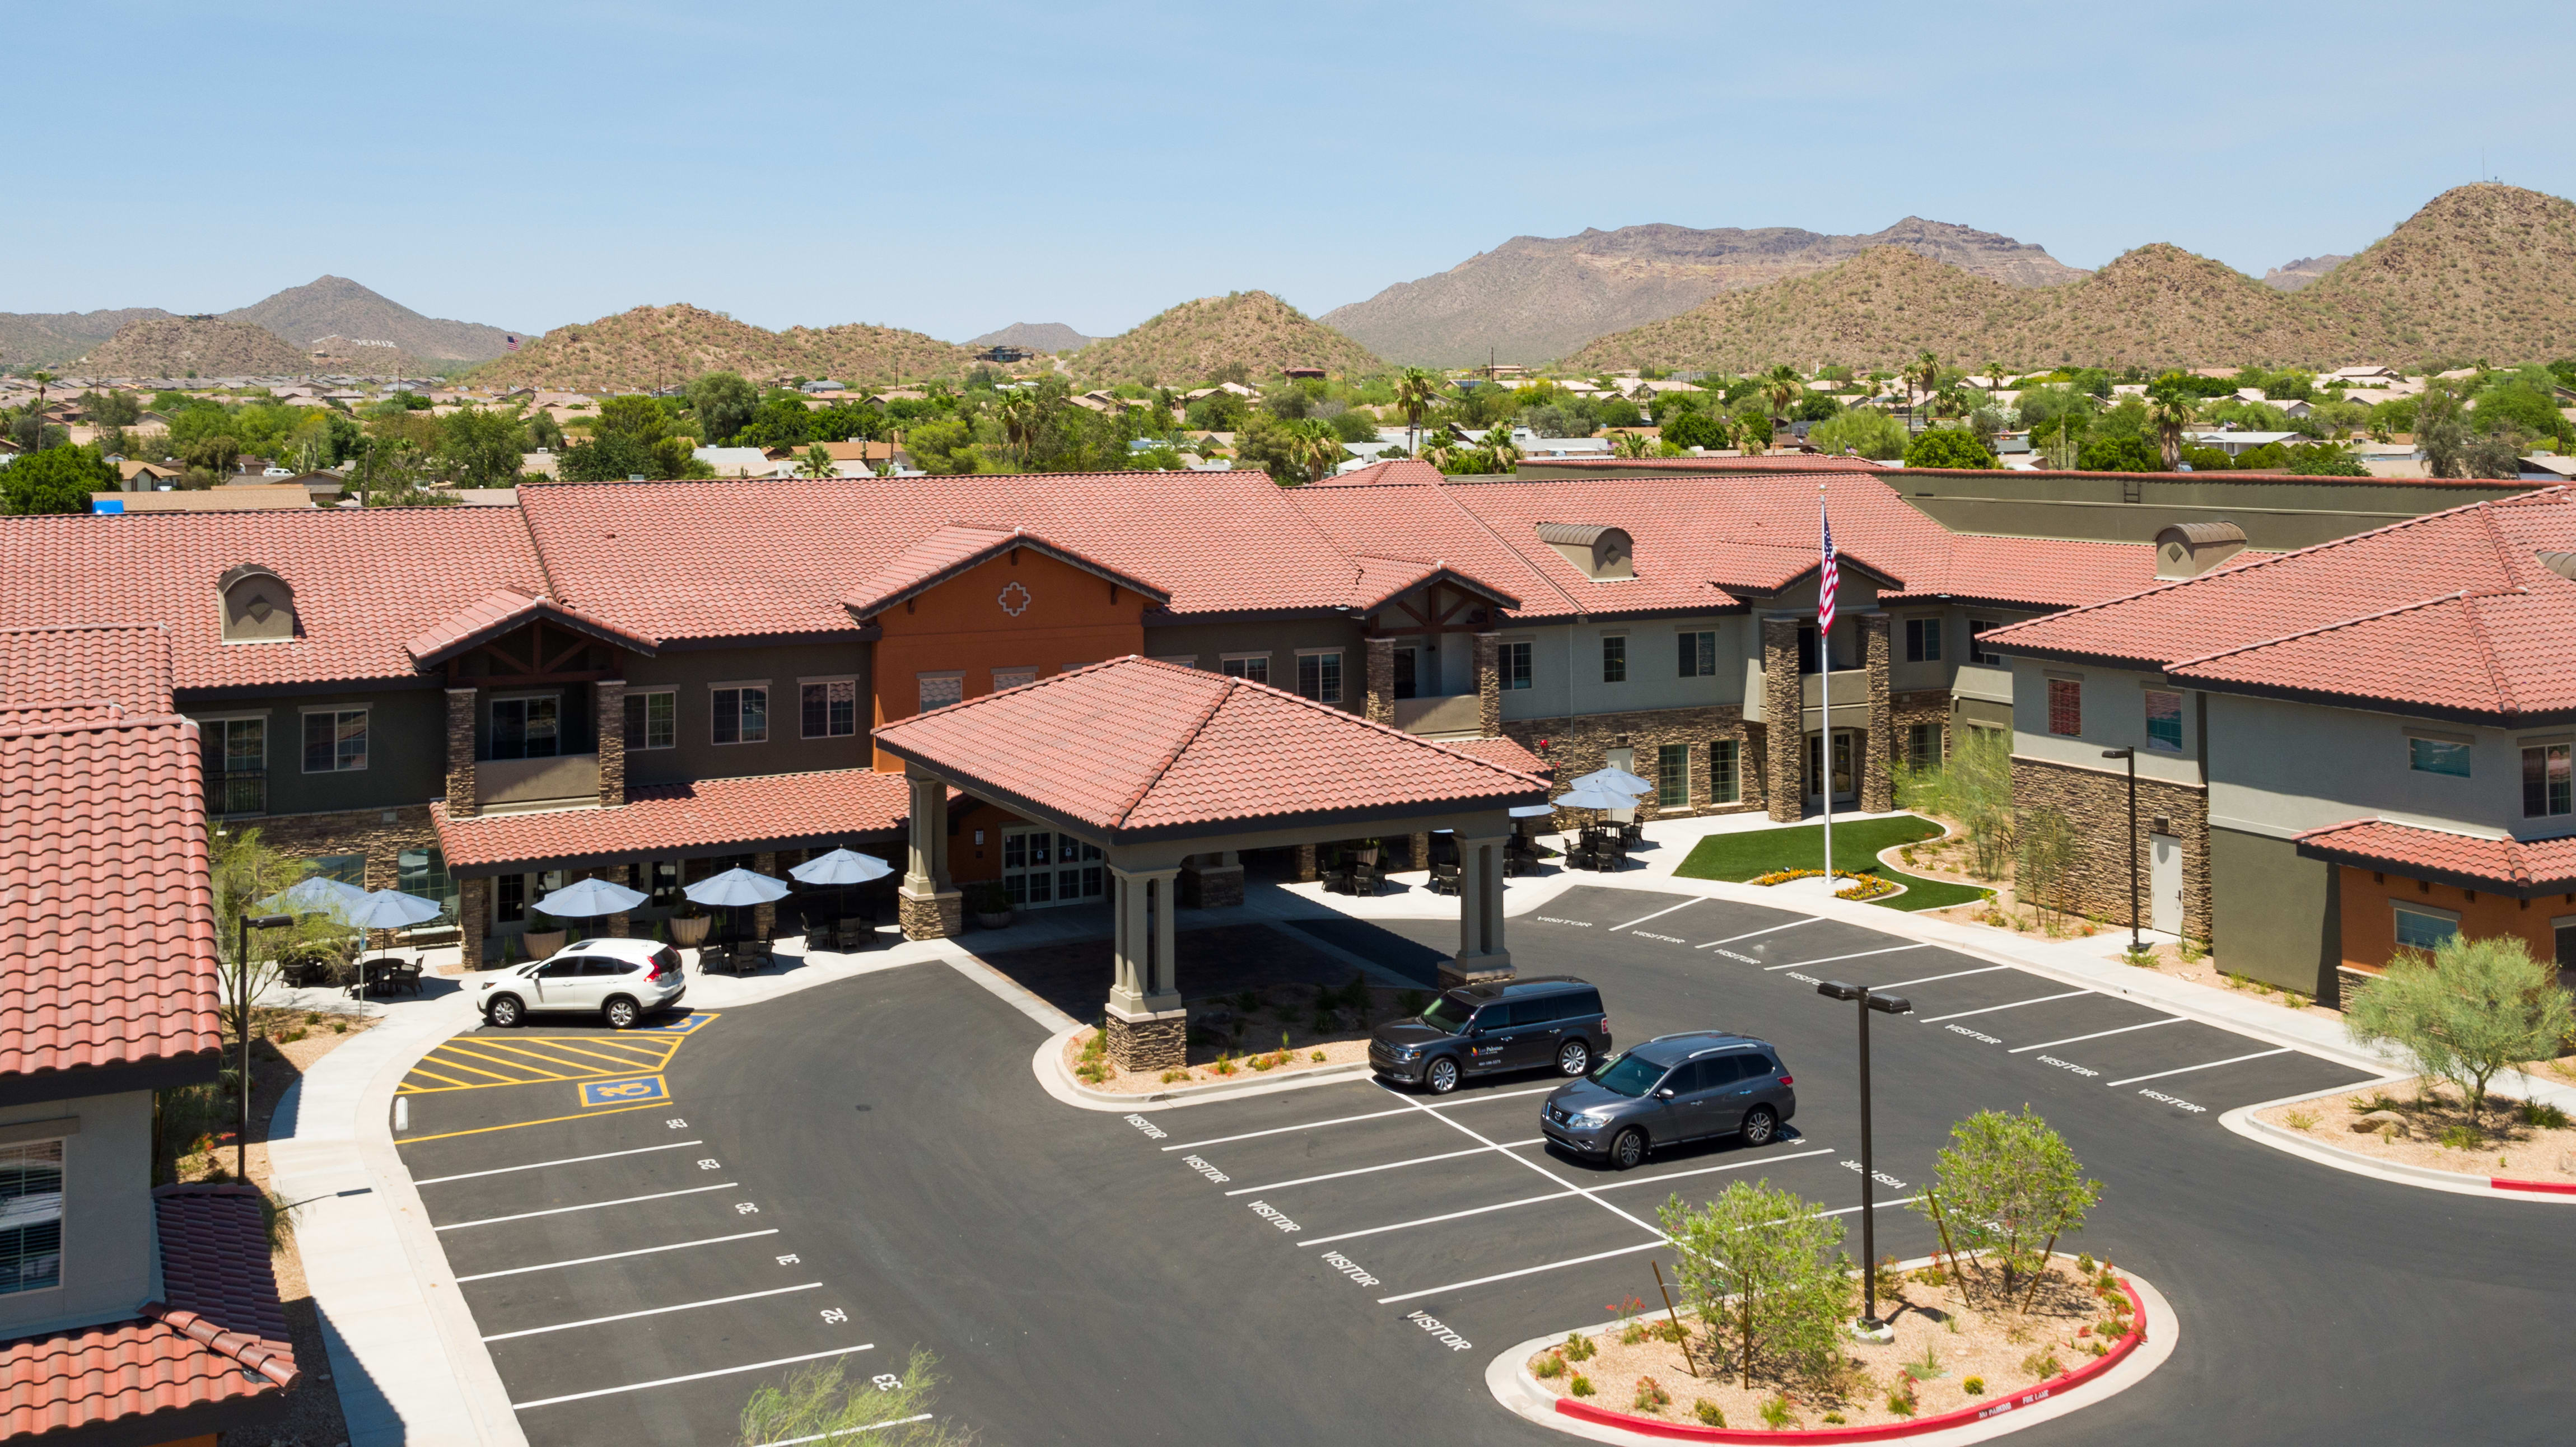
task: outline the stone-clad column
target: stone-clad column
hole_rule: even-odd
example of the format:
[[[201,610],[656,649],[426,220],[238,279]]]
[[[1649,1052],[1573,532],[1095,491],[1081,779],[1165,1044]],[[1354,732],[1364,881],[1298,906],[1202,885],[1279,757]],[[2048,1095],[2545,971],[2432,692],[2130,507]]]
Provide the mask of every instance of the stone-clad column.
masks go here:
[[[597,802],[602,808],[619,807],[625,803],[626,743],[624,733],[623,699],[626,686],[624,679],[602,681],[596,684]]]
[[[1373,636],[1365,639],[1365,716],[1369,721],[1394,726],[1394,641],[1392,637]]]
[[[1112,865],[1109,869],[1113,914],[1113,986],[1103,1012],[1108,1052],[1123,1070],[1163,1070],[1183,1065],[1186,1051],[1186,1013],[1177,984],[1174,904],[1177,869],[1127,871]]]
[[[1492,632],[1480,632],[1473,635],[1473,656],[1479,704],[1479,730],[1481,737],[1501,737],[1501,681],[1499,673],[1499,634]]]
[[[755,938],[766,940],[774,937],[776,922],[776,905],[774,901],[761,903],[755,906],[753,923]],[[770,852],[754,854],[754,872],[774,878],[779,874],[777,853]]]
[[[947,782],[935,776],[907,772],[910,791],[909,868],[898,891],[898,908],[904,937],[913,940],[956,936],[963,932],[962,893],[950,886],[947,870]]]
[[[1762,621],[1764,661],[1763,682],[1767,749],[1763,766],[1769,817],[1776,821],[1793,822],[1803,817],[1803,752],[1805,745],[1802,679],[1799,672],[1798,621],[1795,617],[1765,617]]]
[[[1865,736],[1866,757],[1860,787],[1860,808],[1866,812],[1886,812],[1894,807],[1892,767],[1895,740],[1890,677],[1891,659],[1891,620],[1887,613],[1874,611],[1859,615],[1868,683],[1868,709]]]
[[[482,949],[491,908],[491,879],[482,877],[459,879],[458,912],[462,963],[466,969],[481,968]]]
[[[614,938],[630,937],[630,915],[620,912],[607,917],[607,935]],[[594,871],[597,876],[617,884],[630,886],[631,866],[621,864]]]
[[[479,691],[473,687],[447,689],[446,803],[450,817],[461,818],[479,815],[475,742]]]

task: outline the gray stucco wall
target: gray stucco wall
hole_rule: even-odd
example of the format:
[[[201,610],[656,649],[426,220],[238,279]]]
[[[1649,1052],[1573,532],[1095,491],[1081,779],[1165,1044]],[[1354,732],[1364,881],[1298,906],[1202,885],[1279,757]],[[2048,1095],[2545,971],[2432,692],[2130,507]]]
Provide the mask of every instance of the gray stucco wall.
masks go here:
[[[2440,828],[2540,838],[2576,833],[2576,816],[2522,817],[2520,748],[2524,743],[2569,737],[2566,727],[2512,731],[2405,718],[2399,715],[2210,693],[2212,823],[2277,837],[2371,815]],[[2409,730],[2471,740],[2471,774],[2468,778],[2414,771],[2409,762]]]
[[[433,688],[283,697],[254,703],[201,703],[180,699],[181,713],[195,719],[265,716],[268,814],[299,814],[416,805],[443,796],[445,788],[445,695]],[[302,716],[309,711],[335,707],[365,707],[369,712],[368,760],[365,769],[306,774],[302,767]]]
[[[2213,937],[2217,962],[2226,971],[2317,995],[2320,1003],[2333,1004],[2340,945],[2337,870],[2323,861],[2301,858],[2290,841],[2213,826],[2209,831]]]
[[[635,738],[627,740],[627,781],[631,785],[862,767],[870,762],[871,705],[868,645],[855,640],[845,643],[665,651],[654,657],[630,657],[626,670],[628,694],[669,688],[675,695],[676,740],[670,749],[640,749]],[[714,684],[765,681],[769,684],[769,738],[765,743],[716,745],[712,740]],[[855,677],[858,695],[855,735],[808,740],[801,736],[800,679]]]
[[[150,1191],[151,1092],[135,1091],[0,1108],[0,1125],[77,1118],[78,1130],[64,1135],[63,1283],[57,1288],[0,1295],[0,1336],[15,1336],[131,1316],[155,1292],[156,1226]]]
[[[1365,709],[1366,655],[1363,630],[1357,616],[1256,621],[1193,622],[1147,627],[1143,642],[1149,657],[1189,661],[1192,666],[1215,672],[1225,654],[1268,652],[1271,686],[1296,691],[1296,658],[1300,649],[1339,649],[1343,654],[1343,708],[1357,713]],[[1455,652],[1470,652],[1463,635],[1453,635]]]
[[[1582,714],[1618,713],[1741,703],[1748,648],[1758,656],[1758,624],[1743,614],[1714,615],[1530,627],[1504,626],[1499,633],[1504,642],[1527,641],[1532,645],[1531,687],[1502,692],[1503,716],[1507,719],[1559,718]],[[1708,675],[1684,677],[1679,672],[1679,634],[1709,630],[1717,633],[1715,671]],[[1626,681],[1618,683],[1603,682],[1604,638],[1615,633],[1626,638]]]

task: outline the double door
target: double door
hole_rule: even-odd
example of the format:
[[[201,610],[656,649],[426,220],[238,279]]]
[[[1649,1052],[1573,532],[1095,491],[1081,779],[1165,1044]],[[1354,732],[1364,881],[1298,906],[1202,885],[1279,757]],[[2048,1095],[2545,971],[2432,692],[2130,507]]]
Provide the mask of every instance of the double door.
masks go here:
[[[1826,751],[1829,739],[1831,750],[1830,780],[1833,801],[1837,806],[1857,799],[1856,764],[1859,755],[1860,731],[1837,729],[1826,733],[1809,734],[1806,738],[1806,763],[1804,784],[1808,805],[1821,808],[1825,802],[1819,786],[1827,777]]]
[[[1105,899],[1105,863],[1102,849],[1068,835],[1041,828],[1012,828],[1002,831],[1002,882],[1015,909],[1040,908]]]

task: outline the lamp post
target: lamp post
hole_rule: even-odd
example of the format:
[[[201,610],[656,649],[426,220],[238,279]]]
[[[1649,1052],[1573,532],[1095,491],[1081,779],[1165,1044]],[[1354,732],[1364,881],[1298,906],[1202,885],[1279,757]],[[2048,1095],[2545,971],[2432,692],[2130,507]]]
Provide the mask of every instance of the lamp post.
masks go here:
[[[248,937],[249,930],[285,927],[294,924],[293,916],[278,914],[255,916],[244,914],[238,918],[236,959],[237,979],[236,993],[240,1009],[238,1090],[240,1103],[237,1138],[236,1178],[247,1184],[246,1150],[251,1118],[251,1012]]]
[[[2130,855],[2128,875],[2129,907],[2132,918],[2132,954],[2143,948],[2139,914],[2139,858],[2137,828],[2137,795],[2136,752],[2134,748],[2103,749],[2102,758],[2113,760],[2125,760],[2127,764],[2127,817]]]
[[[1910,1001],[1901,996],[1872,993],[1869,987],[1830,980],[1818,983],[1818,993],[1829,998],[1858,1002],[1858,1038],[1862,1198],[1861,1220],[1865,1308],[1861,1328],[1874,1333],[1879,1327],[1875,1299],[1874,1200],[1874,1165],[1872,1143],[1869,1026],[1872,1011],[1900,1015],[1913,1013]]]

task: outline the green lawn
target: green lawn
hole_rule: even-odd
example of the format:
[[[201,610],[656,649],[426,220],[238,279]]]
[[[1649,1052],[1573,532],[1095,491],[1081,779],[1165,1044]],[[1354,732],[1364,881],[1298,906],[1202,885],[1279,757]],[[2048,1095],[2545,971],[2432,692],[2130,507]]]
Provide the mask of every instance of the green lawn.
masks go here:
[[[1856,873],[1871,872],[1905,885],[1906,893],[1872,902],[1903,911],[1946,907],[1987,897],[1989,891],[1977,887],[1921,878],[1881,864],[1876,857],[1880,849],[1941,836],[1942,826],[1915,815],[1836,823],[1834,830],[1834,868]],[[1679,876],[1741,882],[1778,870],[1822,868],[1823,827],[1820,823],[1707,836],[1675,871]]]

